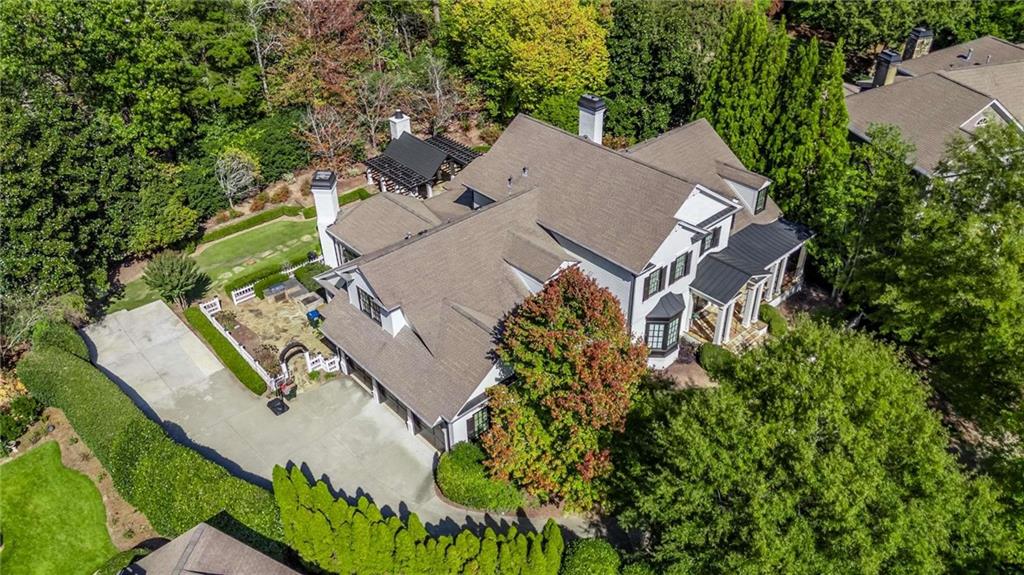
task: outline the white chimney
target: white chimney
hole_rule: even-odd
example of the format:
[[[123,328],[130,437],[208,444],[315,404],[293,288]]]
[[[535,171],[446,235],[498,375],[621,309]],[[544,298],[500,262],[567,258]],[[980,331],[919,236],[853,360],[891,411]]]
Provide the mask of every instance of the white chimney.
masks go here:
[[[390,134],[392,140],[396,140],[404,133],[411,133],[411,119],[399,109],[389,118]]]
[[[337,189],[337,180],[336,175],[333,171],[319,170],[314,173],[311,183],[311,190],[314,197],[317,219],[317,227],[324,263],[332,268],[339,266],[341,264],[336,245],[332,237],[328,235],[327,228],[335,223],[340,210]]]
[[[579,136],[586,138],[601,145],[603,134],[603,120],[606,107],[605,102],[599,97],[588,94],[583,94],[578,101],[579,117],[578,132]]]

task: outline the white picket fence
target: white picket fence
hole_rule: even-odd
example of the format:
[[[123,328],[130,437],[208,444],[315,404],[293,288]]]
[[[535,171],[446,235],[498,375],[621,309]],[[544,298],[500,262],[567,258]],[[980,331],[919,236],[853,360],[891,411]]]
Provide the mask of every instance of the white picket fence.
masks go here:
[[[230,295],[235,305],[252,299],[256,297],[255,290],[255,282],[232,291]],[[314,263],[320,263],[324,262],[322,254],[315,259],[282,269],[282,273],[288,274],[290,277],[294,277],[294,272],[299,269],[307,265]]]
[[[275,390],[283,383],[287,380],[287,370],[283,368],[281,374],[277,376],[270,375],[232,336],[217,320],[214,315],[222,310],[219,298],[213,298],[215,299],[199,304],[200,309],[215,327],[231,344],[235,349],[266,383],[271,390]]]

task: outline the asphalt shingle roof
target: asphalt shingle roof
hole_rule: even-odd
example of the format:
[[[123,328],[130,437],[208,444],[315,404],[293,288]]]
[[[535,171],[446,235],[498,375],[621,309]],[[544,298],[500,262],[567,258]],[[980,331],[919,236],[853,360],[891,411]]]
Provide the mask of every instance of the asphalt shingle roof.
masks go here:
[[[902,73],[913,76],[921,76],[929,73],[963,69],[1020,61],[1024,61],[1024,48],[993,36],[986,36],[970,41],[931,52],[927,55],[901,62],[897,69]],[[971,58],[967,59],[967,53],[971,53]]]

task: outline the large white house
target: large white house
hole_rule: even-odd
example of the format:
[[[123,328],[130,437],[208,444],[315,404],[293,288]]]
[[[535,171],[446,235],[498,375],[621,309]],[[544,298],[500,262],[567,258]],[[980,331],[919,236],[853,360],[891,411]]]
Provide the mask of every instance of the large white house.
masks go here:
[[[601,99],[585,95],[580,102],[580,135],[574,135],[524,115],[517,116],[489,152],[467,164],[443,190],[433,189],[429,199],[385,192],[339,210],[334,174],[319,171],[313,181],[324,258],[334,269],[317,277],[329,294],[322,330],[341,356],[344,370],[405,419],[411,433],[420,434],[441,451],[480,434],[488,425],[485,390],[508,376],[492,355],[494,329],[503,315],[569,266],[578,266],[617,296],[633,335],[647,341],[652,368],[668,368],[676,359],[681,339],[728,344],[765,328],[757,319],[761,302],[777,302],[800,287],[808,230],[780,218],[780,211],[768,195],[769,180],[746,169],[705,120],[697,121],[621,152],[600,145],[605,107]]]

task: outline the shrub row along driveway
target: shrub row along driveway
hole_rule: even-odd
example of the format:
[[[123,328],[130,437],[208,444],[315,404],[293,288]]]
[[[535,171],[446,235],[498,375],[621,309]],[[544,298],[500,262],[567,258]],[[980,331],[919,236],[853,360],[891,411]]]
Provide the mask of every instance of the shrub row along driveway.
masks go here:
[[[397,512],[414,511],[437,532],[456,532],[459,526],[487,521],[484,514],[464,512],[443,502],[433,491],[432,467],[435,453],[424,441],[409,434],[403,422],[384,406],[379,404],[347,377],[336,379],[299,396],[286,414],[276,418],[265,406],[266,400],[254,396],[231,375],[205,346],[161,301],[129,311],[120,311],[87,328],[84,334],[93,349],[95,363],[117,382],[149,416],[159,420],[176,440],[192,447],[241,477],[269,486],[273,465],[293,463],[306,466],[315,478],[324,478],[332,487],[350,497],[366,493],[380,506]]]

